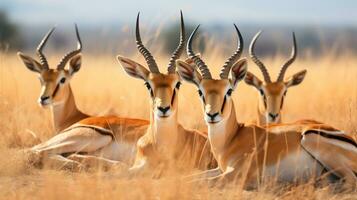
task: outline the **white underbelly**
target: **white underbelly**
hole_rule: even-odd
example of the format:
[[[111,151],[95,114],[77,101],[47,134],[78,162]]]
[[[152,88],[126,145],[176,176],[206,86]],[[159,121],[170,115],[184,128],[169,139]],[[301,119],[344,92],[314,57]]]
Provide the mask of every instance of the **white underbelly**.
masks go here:
[[[305,150],[301,149],[301,151],[297,151],[285,157],[281,160],[276,165],[272,166],[267,166],[263,172],[265,178],[271,178],[280,182],[290,182],[301,181],[306,182],[312,178],[320,175],[323,169],[320,163],[319,163],[309,154]]]
[[[107,145],[96,152],[95,151],[95,155],[103,157],[112,160],[124,162],[128,164],[132,164],[135,158],[136,152],[136,143],[132,143],[122,142],[113,141]]]

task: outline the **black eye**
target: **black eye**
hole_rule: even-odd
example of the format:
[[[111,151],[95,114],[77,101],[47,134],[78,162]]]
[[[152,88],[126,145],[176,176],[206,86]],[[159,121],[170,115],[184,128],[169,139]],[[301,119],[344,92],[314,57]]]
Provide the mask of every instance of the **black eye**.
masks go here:
[[[181,83],[182,82],[178,82],[175,87],[177,88],[175,89],[180,89]]]
[[[231,96],[231,95],[233,91],[234,90],[230,89],[227,91],[227,95],[230,96]]]
[[[146,86],[148,90],[151,90],[151,87],[149,83],[147,82],[145,82],[145,86]]]
[[[150,92],[150,95],[153,96],[154,96],[152,89],[149,83],[147,82],[145,82],[145,85]]]
[[[60,83],[64,84],[66,80],[66,78],[61,78]]]
[[[205,104],[205,96],[204,98],[203,94],[201,90],[198,90],[199,95],[202,99]]]
[[[204,95],[203,94],[201,90],[198,90],[198,93],[200,97]]]
[[[261,89],[259,89],[260,94],[263,96],[264,96],[264,91]]]

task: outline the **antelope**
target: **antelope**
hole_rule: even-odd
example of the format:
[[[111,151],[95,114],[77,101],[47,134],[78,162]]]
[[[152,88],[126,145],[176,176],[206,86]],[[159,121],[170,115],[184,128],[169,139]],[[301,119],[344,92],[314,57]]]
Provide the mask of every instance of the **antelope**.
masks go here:
[[[38,74],[42,89],[38,101],[41,107],[50,107],[51,109],[53,122],[56,132],[60,132],[71,125],[89,116],[78,109],[75,102],[71,87],[69,83],[73,75],[80,70],[81,64],[81,55],[79,55],[82,49],[82,45],[77,26],[75,26],[76,34],[78,42],[77,43],[77,49],[68,53],[62,58],[57,67],[57,70],[51,69],[50,70],[48,62],[42,51],[51,35],[55,29],[54,27],[44,36],[37,48],[37,53],[40,62],[33,58],[18,51],[18,56],[29,70]],[[69,61],[69,70],[63,69]]]
[[[81,112],[76,106],[70,83],[72,76],[81,68],[81,55],[82,45],[77,26],[75,26],[78,44],[77,49],[66,54],[61,60],[55,69],[50,69],[48,62],[42,51],[47,41],[54,30],[54,27],[47,33],[37,48],[37,53],[40,59],[40,62],[20,52],[18,54],[28,69],[39,74],[42,87],[39,103],[44,107],[51,106],[53,115],[55,129],[59,131],[57,135],[29,149],[28,152],[35,156],[35,163],[47,160],[61,165],[80,169],[84,167],[79,161],[90,162],[97,162],[111,166],[119,162],[130,163],[135,154],[135,148],[137,139],[144,133],[148,125],[148,121],[139,119],[121,118],[113,116],[102,116],[98,117],[90,116]],[[69,70],[64,68],[69,61]]]
[[[137,141],[137,152],[134,164],[129,171],[134,174],[146,172],[155,167],[161,166],[166,168],[174,164],[174,167],[178,166],[180,160],[185,166],[189,160],[189,167],[203,166],[209,162],[211,158],[211,153],[205,148],[206,140],[206,134],[199,131],[187,129],[182,126],[178,121],[178,94],[181,83],[180,78],[176,71],[175,61],[180,57],[184,50],[185,46],[185,29],[183,16],[181,11],[181,28],[179,45],[173,53],[170,59],[167,69],[167,73],[161,73],[154,58],[148,49],[143,45],[140,34],[139,19],[140,13],[138,13],[136,23],[136,43],[139,51],[145,59],[148,69],[142,65],[130,59],[120,55],[117,56],[117,59],[126,73],[130,76],[144,81],[150,96],[150,124],[145,134]],[[176,163],[168,163],[173,160]]]
[[[282,66],[280,72],[276,81],[272,82],[268,71],[265,65],[259,59],[254,52],[255,44],[261,33],[260,30],[254,37],[250,45],[249,50],[249,54],[252,60],[259,68],[262,73],[264,80],[264,82],[256,76],[250,72],[247,72],[244,81],[249,85],[253,86],[259,91],[260,95],[257,111],[259,125],[266,125],[272,123],[282,123],[282,115],[281,110],[283,109],[284,99],[287,93],[288,88],[299,85],[303,81],[306,74],[306,70],[303,70],[297,73],[285,80],[284,79],[286,71],[291,64],[295,61],[297,54],[296,40],[294,32],[292,33],[293,38],[293,45],[291,55],[289,59]]]
[[[195,67],[180,60],[176,62],[180,76],[185,80],[195,85],[198,89],[204,112],[204,119],[208,127],[208,138],[212,152],[218,164],[217,168],[190,176],[193,181],[204,180],[215,180],[219,179],[230,180],[236,177],[241,177],[246,188],[257,187],[264,178],[274,177],[276,181],[286,183],[303,182],[311,179],[316,180],[325,175],[330,178],[332,174],[350,184],[355,186],[357,179],[356,175],[357,169],[357,144],[352,138],[339,130],[324,124],[302,124],[296,123],[282,124],[266,127],[262,127],[254,124],[246,125],[237,121],[234,103],[231,96],[240,81],[244,79],[247,73],[247,59],[239,59],[240,51],[236,52],[222,68],[219,79],[212,78],[209,68],[200,57],[196,56],[192,48],[192,41],[199,26],[192,32],[187,45],[187,54],[195,63],[199,71]],[[231,78],[228,77],[231,71]],[[330,152],[334,152],[333,157]]]

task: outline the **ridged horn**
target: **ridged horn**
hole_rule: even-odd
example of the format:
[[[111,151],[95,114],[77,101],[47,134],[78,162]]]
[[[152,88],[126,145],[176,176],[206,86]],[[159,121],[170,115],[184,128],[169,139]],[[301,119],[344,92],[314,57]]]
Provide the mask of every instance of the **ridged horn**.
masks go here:
[[[260,69],[263,75],[265,82],[270,83],[271,81],[271,79],[266,67],[265,66],[257,57],[254,52],[255,44],[260,35],[262,31],[259,31],[253,38],[249,48],[249,54],[252,60]]]
[[[159,70],[159,69],[154,58],[147,48],[143,45],[140,34],[139,21],[140,11],[137,16],[136,25],[136,41],[137,47],[140,53],[144,56],[145,60],[146,61],[150,71],[153,73],[160,73]]]
[[[77,40],[77,49],[68,53],[62,58],[60,62],[57,66],[57,69],[60,70],[64,69],[64,68],[69,60],[78,54],[81,53],[82,49],[82,44],[79,33],[78,29],[77,24],[75,24],[75,28]]]
[[[234,24],[234,26],[236,30],[238,36],[238,40],[237,49],[232,55],[233,56],[229,57],[223,66],[220,75],[221,79],[227,79],[229,74],[229,72],[232,66],[240,57],[242,53],[243,45],[243,38],[236,24]]]
[[[287,69],[295,60],[297,56],[297,49],[295,33],[294,32],[292,33],[293,39],[293,45],[291,55],[289,59],[282,67],[278,76],[277,81],[283,81],[285,74],[285,73]]]
[[[212,79],[211,73],[210,72],[207,66],[201,58],[195,54],[192,48],[192,42],[195,35],[197,31],[200,26],[201,25],[198,25],[191,34],[188,41],[187,46],[187,53],[188,57],[192,59],[197,67],[198,67],[201,73],[203,79]]]
[[[49,69],[49,67],[48,62],[45,56],[42,51],[48,40],[50,36],[53,32],[55,29],[55,27],[54,27],[50,29],[46,35],[45,35],[40,43],[37,48],[37,56],[38,54],[40,61],[41,66],[42,64],[43,69]]]
[[[168,66],[168,73],[175,73],[176,69],[175,61],[181,56],[184,50],[185,46],[186,35],[185,34],[185,28],[183,16],[182,11],[180,11],[181,19],[181,20],[180,39],[179,44],[175,51],[173,53],[170,59]]]

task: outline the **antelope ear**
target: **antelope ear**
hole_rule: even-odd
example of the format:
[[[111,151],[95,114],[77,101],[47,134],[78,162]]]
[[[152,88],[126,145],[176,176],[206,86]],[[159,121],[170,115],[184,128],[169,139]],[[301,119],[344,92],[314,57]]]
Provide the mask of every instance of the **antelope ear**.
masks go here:
[[[80,70],[81,66],[81,57],[83,57],[79,54],[80,55],[77,55],[70,60],[69,67],[69,71],[70,75],[72,75]]]
[[[186,81],[194,84],[197,86],[199,85],[202,79],[201,75],[199,73],[196,69],[195,66],[193,66],[183,61],[179,60],[176,61],[176,67],[177,65],[179,75]]]
[[[145,81],[146,81],[150,73],[145,67],[134,61],[128,58],[119,55],[118,54],[117,59],[123,68],[126,73],[131,76],[135,78],[139,78],[144,80]]]
[[[232,78],[231,82],[233,90],[236,86],[237,86],[238,82],[242,80],[246,76],[247,72],[247,60],[248,59],[244,58],[242,59],[241,59],[234,64],[231,70]]]
[[[29,70],[34,72],[41,73],[42,69],[43,69],[41,64],[31,57],[24,54],[20,52],[17,53],[17,54],[21,60],[22,60],[25,65]]]
[[[246,75],[244,80],[246,84],[253,86],[259,90],[262,84],[262,81],[257,77],[255,75],[248,71]]]
[[[287,87],[295,86],[300,84],[304,79],[307,72],[307,70],[303,70],[299,72],[288,78],[286,82],[285,83]]]

